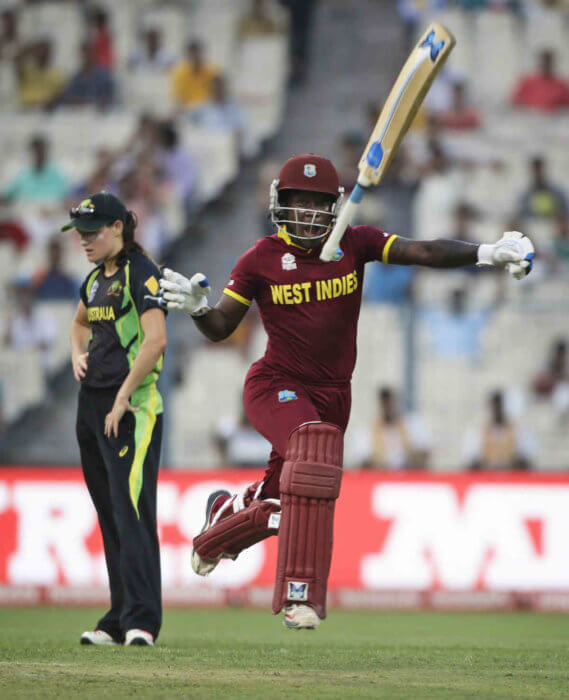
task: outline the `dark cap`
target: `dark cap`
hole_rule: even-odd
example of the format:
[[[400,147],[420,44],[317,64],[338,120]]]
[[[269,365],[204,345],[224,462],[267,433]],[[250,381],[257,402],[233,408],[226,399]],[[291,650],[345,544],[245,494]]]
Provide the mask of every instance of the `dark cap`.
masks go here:
[[[332,163],[327,159],[314,154],[301,154],[293,157],[286,161],[279,174],[278,191],[289,190],[299,190],[319,192],[338,197],[339,193],[339,178],[336,170]]]
[[[86,232],[94,232],[100,230],[103,226],[112,224],[114,221],[119,220],[125,223],[127,215],[127,210],[124,204],[114,195],[105,191],[103,191],[92,195],[81,202],[78,206],[71,209],[70,212],[71,221],[62,227],[60,231],[66,231],[73,228]]]

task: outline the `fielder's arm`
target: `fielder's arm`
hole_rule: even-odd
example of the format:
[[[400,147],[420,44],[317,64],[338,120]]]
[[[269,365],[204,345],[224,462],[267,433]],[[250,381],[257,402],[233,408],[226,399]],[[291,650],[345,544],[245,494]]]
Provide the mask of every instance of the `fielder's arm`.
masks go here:
[[[230,336],[235,330],[247,312],[249,307],[230,297],[223,293],[217,304],[203,315],[196,317],[192,317],[195,324],[202,334],[210,340],[217,342],[224,340]]]

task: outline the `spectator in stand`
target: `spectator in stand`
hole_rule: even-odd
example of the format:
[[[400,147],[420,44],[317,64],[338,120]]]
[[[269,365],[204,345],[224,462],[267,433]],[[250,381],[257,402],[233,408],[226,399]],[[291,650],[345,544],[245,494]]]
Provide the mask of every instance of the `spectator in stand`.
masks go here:
[[[212,79],[212,95],[211,100],[191,112],[190,117],[193,122],[200,126],[208,129],[230,131],[236,136],[237,143],[239,150],[246,130],[246,119],[244,111],[238,102],[230,98],[225,76],[219,74]]]
[[[508,415],[504,394],[501,390],[495,390],[489,397],[488,405],[490,416],[485,425],[480,429],[471,428],[466,433],[463,449],[466,467],[471,471],[488,470],[528,470],[532,468],[536,455],[537,447],[533,433],[526,426],[522,426]]]
[[[568,215],[569,209],[566,195],[561,188],[549,182],[546,172],[546,163],[542,156],[530,158],[529,167],[531,183],[528,189],[522,195],[519,202],[519,216],[525,218],[539,218],[552,219],[559,216]]]
[[[15,59],[21,48],[21,44],[19,34],[19,16],[16,7],[9,7],[2,10],[0,14],[0,61],[10,62]]]
[[[29,284],[17,283],[11,287],[10,296],[14,299],[10,305],[11,315],[8,320],[4,340],[7,347],[14,350],[22,351],[37,350],[41,351],[41,362],[44,372],[48,372],[51,368],[58,331],[57,325],[54,318],[43,310],[39,309],[34,305],[33,290]]]
[[[75,106],[93,105],[101,109],[105,109],[112,105],[115,99],[115,84],[111,72],[106,68],[97,65],[93,46],[88,43],[83,43],[80,50],[81,54],[80,68],[70,80],[65,89],[59,102],[64,105]]]
[[[452,89],[453,102],[450,108],[442,112],[437,118],[441,127],[451,130],[463,130],[479,128],[481,123],[480,113],[468,103],[465,82],[454,82]]]
[[[345,196],[349,195],[355,184],[355,168],[361,156],[362,151],[366,144],[366,136],[358,129],[346,130],[341,136],[338,143],[339,156],[337,169],[341,186],[344,188]]]
[[[75,185],[72,189],[69,196],[73,203],[87,197],[91,192],[106,191],[116,194],[117,187],[115,179],[113,175],[113,168],[116,158],[115,154],[109,149],[102,146],[97,149],[95,153],[95,164],[93,169],[85,180]]]
[[[309,58],[309,50],[311,46],[315,11],[318,0],[281,0],[281,4],[288,8],[290,13],[290,26],[289,30],[291,65],[290,85],[294,87],[303,85],[308,78]]]
[[[271,453],[271,444],[253,428],[244,410],[243,410],[238,420],[233,416],[222,417],[217,426],[212,439],[219,452],[221,466],[253,467],[266,465]]]
[[[130,68],[135,71],[146,72],[164,72],[170,69],[174,65],[175,61],[174,55],[163,46],[161,31],[156,27],[148,27],[144,32],[142,38],[142,46],[138,48],[132,57],[130,63]]]
[[[168,188],[172,189],[182,203],[186,216],[190,217],[194,209],[197,190],[197,166],[190,154],[179,141],[179,136],[173,122],[165,122],[158,127],[158,135],[159,149],[157,153],[157,162],[163,183]]]
[[[398,405],[397,398],[392,388],[385,386],[377,390],[377,417],[370,428],[355,434],[351,449],[356,462],[361,468],[394,471],[408,469],[427,469],[432,442],[430,432],[418,414],[401,415]]]
[[[554,257],[566,270],[566,267],[569,263],[569,216],[558,216],[556,219],[556,225],[555,236],[552,242],[552,248]]]
[[[198,39],[193,39],[186,46],[186,58],[179,63],[173,68],[171,80],[173,99],[180,108],[185,109],[197,107],[211,100],[213,92],[213,81],[220,71],[215,66],[206,62],[202,44]]]
[[[421,310],[421,318],[428,328],[430,344],[434,353],[440,357],[447,358],[462,358],[476,364],[480,358],[480,336],[494,310],[502,301],[502,287],[497,287],[497,297],[494,305],[486,308],[473,310],[467,308],[468,297],[466,288],[459,288],[452,290],[449,296],[448,308],[426,308]]]
[[[0,219],[0,243],[7,242],[5,241],[11,242],[17,252],[21,252],[26,248],[29,243],[30,238],[26,229],[19,220],[6,218],[4,219]]]
[[[92,10],[90,18],[91,29],[89,42],[92,46],[93,54],[93,58],[95,65],[111,72],[115,66],[115,58],[113,44],[113,39],[108,24],[108,17],[107,12],[100,8],[96,8]]]
[[[379,263],[375,263],[369,267],[364,280],[363,298],[367,302],[382,304],[402,304],[411,299],[412,292],[413,272],[410,266],[388,265],[383,265]]]
[[[47,266],[37,271],[32,280],[32,286],[36,299],[40,301],[54,300],[61,301],[68,300],[77,301],[79,294],[79,283],[66,273],[63,267],[63,246],[60,238],[56,235],[50,240],[47,250]]]
[[[427,143],[428,159],[422,169],[423,176],[419,183],[418,189],[413,204],[415,223],[418,228],[416,237],[423,238],[435,238],[442,235],[448,237],[451,232],[453,221],[453,214],[460,199],[464,186],[464,174],[455,165],[448,156],[441,143],[438,139],[432,139]]]
[[[129,210],[136,211],[137,220],[136,235],[136,240],[153,258],[160,259],[166,240],[166,235],[162,196],[159,185],[158,169],[150,156],[142,152],[134,162],[133,168],[122,177],[119,184],[119,195]]]
[[[552,50],[545,50],[540,52],[537,72],[532,74],[521,77],[513,93],[512,101],[515,106],[532,108],[547,112],[552,112],[569,107],[569,81],[560,77],[556,74],[555,55]]]
[[[565,338],[562,337],[555,340],[552,345],[550,350],[550,354],[546,364],[546,368],[537,374],[532,381],[532,387],[534,392],[538,397],[545,398],[550,397],[555,391],[558,386],[569,382],[569,360],[567,342]]]
[[[16,72],[18,80],[18,100],[21,107],[28,108],[42,108],[47,110],[52,108],[61,94],[65,83],[65,78],[63,72],[52,65],[52,46],[49,40],[45,39],[36,42],[23,49],[18,55],[15,62]]]
[[[251,0],[249,11],[246,15],[242,17],[238,24],[237,32],[242,39],[273,34],[281,32],[282,30],[278,23],[271,17],[267,7],[266,0]]]
[[[44,136],[37,134],[30,139],[29,147],[31,162],[30,166],[23,169],[19,175],[9,184],[0,196],[0,202],[14,202],[18,204],[30,204],[48,207],[55,205],[59,205],[68,193],[68,180],[58,166],[49,160],[49,143]]]

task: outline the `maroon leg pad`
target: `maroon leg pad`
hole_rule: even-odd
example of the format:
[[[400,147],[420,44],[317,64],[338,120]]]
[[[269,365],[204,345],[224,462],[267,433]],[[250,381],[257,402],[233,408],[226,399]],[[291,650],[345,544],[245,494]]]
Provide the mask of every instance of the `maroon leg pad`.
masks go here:
[[[339,492],[342,473],[343,445],[343,432],[335,426],[327,423],[310,423],[300,427],[291,434],[280,481],[282,512],[279,533],[279,545],[277,571],[272,610],[277,615],[287,603],[303,603],[311,605],[322,620],[326,617],[326,591],[332,551],[334,508]]]
[[[236,555],[246,548],[272,535],[278,534],[278,516],[269,522],[271,514],[280,513],[280,506],[270,501],[254,500],[246,507],[236,512],[230,511],[228,515],[219,519],[217,523],[194,538],[193,545],[194,549],[202,559],[214,560],[222,554]]]

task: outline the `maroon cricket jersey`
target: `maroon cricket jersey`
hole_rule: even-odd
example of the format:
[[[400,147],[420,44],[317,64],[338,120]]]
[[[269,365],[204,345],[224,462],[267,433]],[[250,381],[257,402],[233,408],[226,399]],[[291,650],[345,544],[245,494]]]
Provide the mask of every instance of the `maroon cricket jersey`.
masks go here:
[[[263,361],[269,368],[295,377],[307,383],[342,383],[350,380],[356,360],[356,345],[357,325],[361,303],[364,265],[368,261],[380,260],[386,264],[389,249],[396,236],[369,226],[357,226],[346,229],[337,260],[327,263],[319,259],[319,250],[307,251],[294,244],[284,231],[260,240],[240,258],[234,268],[224,292],[249,307],[254,299],[259,307],[268,342]]]

